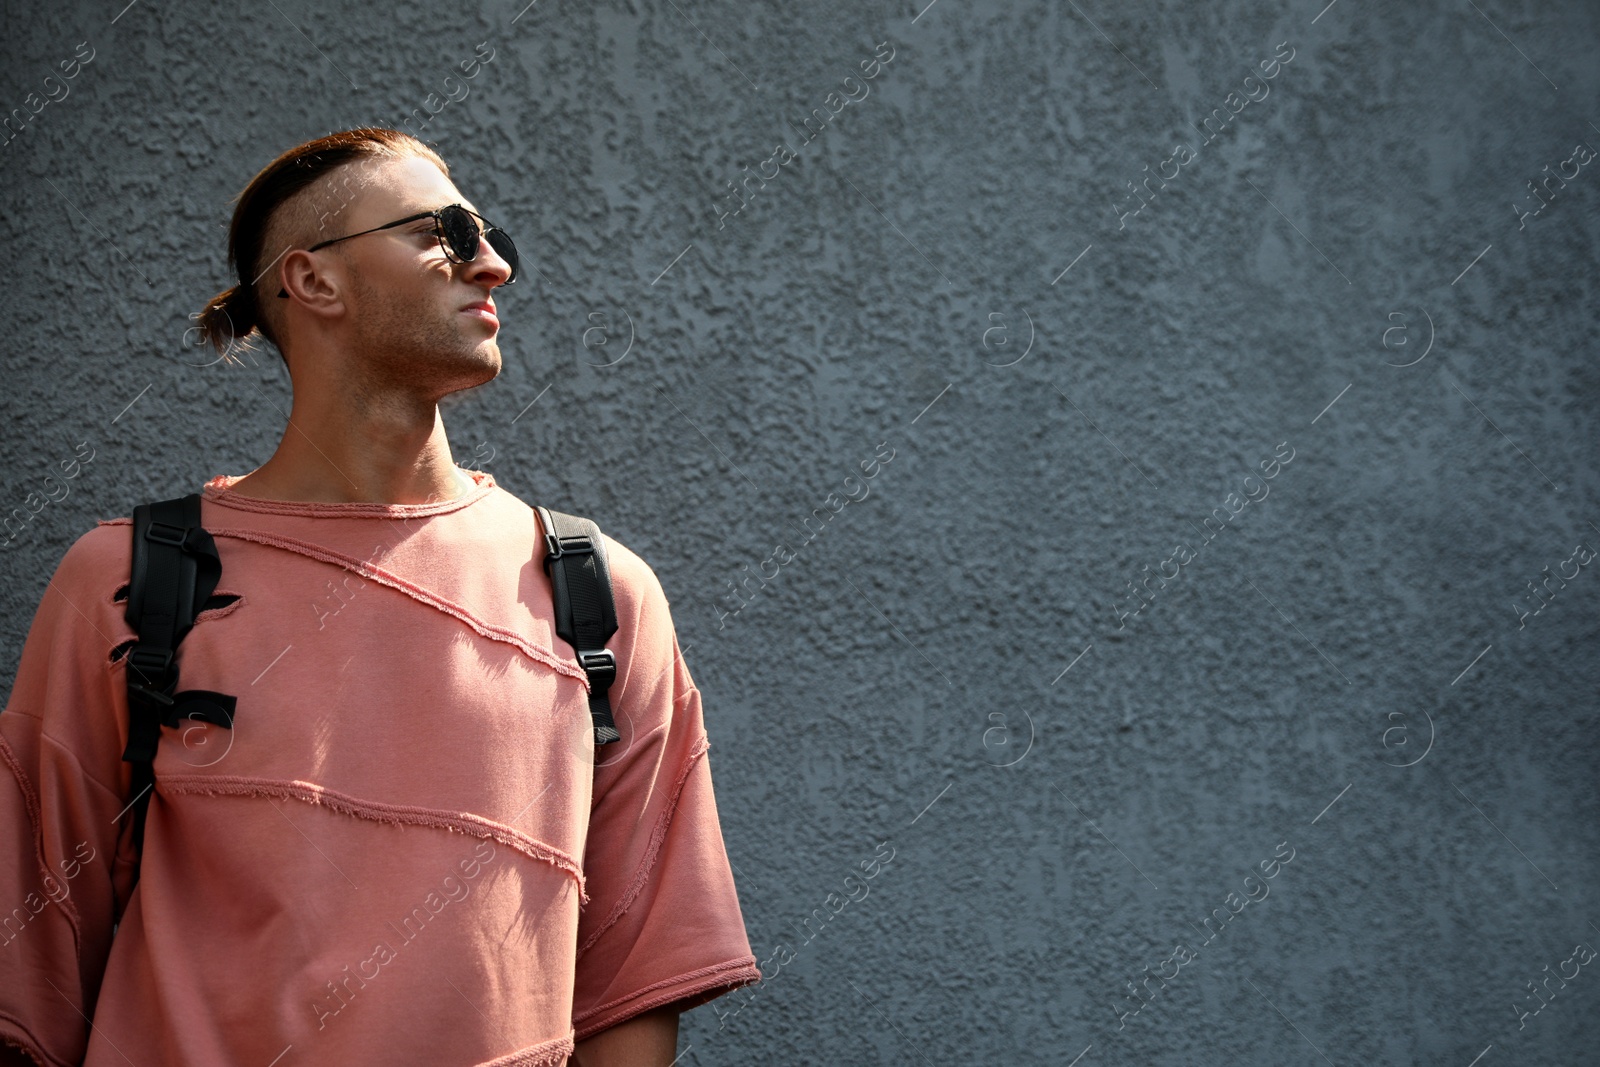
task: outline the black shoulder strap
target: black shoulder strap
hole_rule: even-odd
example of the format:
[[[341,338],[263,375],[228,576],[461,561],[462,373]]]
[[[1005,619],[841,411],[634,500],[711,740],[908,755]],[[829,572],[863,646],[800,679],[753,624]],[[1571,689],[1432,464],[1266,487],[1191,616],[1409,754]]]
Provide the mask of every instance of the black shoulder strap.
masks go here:
[[[590,683],[590,708],[597,745],[619,740],[607,693],[616,675],[615,655],[604,644],[618,630],[604,539],[594,521],[535,505],[546,541],[544,566],[553,588],[557,634],[573,647]]]
[[[232,727],[235,697],[204,690],[176,691],[178,676],[175,651],[220,580],[221,562],[212,537],[200,524],[200,493],[137,506],[133,514],[133,549],[126,619],[140,637],[125,656],[130,725],[124,760],[132,764],[135,847],[142,848],[145,814],[154,784],[153,764],[163,724],[176,727],[183,716]]]

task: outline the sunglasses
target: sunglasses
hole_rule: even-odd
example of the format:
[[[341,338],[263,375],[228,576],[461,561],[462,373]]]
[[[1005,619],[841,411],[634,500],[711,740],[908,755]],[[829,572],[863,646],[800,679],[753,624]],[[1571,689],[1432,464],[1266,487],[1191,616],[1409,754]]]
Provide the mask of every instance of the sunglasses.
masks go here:
[[[305,250],[312,251],[352,238],[429,218],[434,218],[434,231],[447,257],[455,262],[463,263],[475,261],[480,248],[480,237],[486,239],[491,247],[511,268],[505,284],[510,284],[517,279],[519,262],[517,251],[509,234],[457,203],[432,211],[418,213],[372,229],[321,242]],[[288,298],[286,290],[280,289],[279,298]],[[481,232],[476,220],[482,220],[485,225]]]

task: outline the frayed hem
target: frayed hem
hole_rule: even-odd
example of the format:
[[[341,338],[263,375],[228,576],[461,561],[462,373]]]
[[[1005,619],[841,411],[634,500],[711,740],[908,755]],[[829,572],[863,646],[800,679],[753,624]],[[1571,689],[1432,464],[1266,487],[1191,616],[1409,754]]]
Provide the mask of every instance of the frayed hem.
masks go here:
[[[751,955],[699,969],[659,982],[587,1011],[574,1018],[574,1027],[581,1040],[650,1010],[679,1002],[694,1001],[696,1006],[739,988],[759,982],[762,978],[755,956]],[[622,1014],[607,1019],[606,1014],[624,1006],[628,1009]],[[604,1024],[597,1026],[593,1025],[594,1020],[604,1018]]]
[[[575,1032],[570,1031],[568,1036],[526,1047],[504,1056],[480,1063],[476,1067],[564,1067],[575,1048]]]

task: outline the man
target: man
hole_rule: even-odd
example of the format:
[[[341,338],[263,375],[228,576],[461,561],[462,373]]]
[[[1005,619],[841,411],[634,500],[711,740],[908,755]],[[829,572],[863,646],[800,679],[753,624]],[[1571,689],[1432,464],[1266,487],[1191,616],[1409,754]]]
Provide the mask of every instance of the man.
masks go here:
[[[666,598],[646,562],[606,537],[619,626],[611,701],[621,739],[595,746],[584,673],[557,634],[536,514],[487,475],[455,466],[437,404],[444,396],[491,381],[500,371],[498,289],[520,275],[514,244],[484,221],[431,149],[392,129],[332,134],[283,153],[242,192],[229,243],[242,282],[209,304],[201,326],[218,347],[258,330],[280,348],[293,380],[293,408],[277,453],[246,477],[216,475],[204,486],[202,518],[223,560],[221,584],[179,648],[180,686],[236,695],[233,728],[188,720],[162,730],[140,855],[131,834],[125,654],[137,635],[125,620],[132,520],[103,520],[70,547],[44,593],[0,727],[0,910],[0,1063],[546,1065],[666,1067],[674,1061],[679,1012],[758,979],[717,820],[699,693],[681,657]]]

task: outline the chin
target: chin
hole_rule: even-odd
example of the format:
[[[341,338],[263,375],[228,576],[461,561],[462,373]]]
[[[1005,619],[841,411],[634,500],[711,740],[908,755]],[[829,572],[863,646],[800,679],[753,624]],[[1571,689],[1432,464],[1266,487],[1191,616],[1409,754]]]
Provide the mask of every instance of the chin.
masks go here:
[[[503,366],[502,354],[498,345],[493,339],[479,346],[475,351],[474,355],[478,357],[478,361],[489,370],[488,380],[498,376]]]

